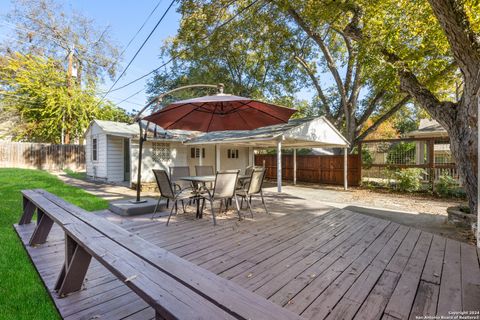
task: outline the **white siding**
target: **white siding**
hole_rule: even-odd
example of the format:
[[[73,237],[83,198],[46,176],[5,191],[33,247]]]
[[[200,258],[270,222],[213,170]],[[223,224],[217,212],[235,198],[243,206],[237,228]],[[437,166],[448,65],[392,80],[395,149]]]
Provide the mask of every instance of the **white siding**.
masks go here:
[[[96,123],[92,123],[85,135],[86,143],[86,174],[91,177],[96,178],[103,179],[107,179],[107,164],[106,160],[107,156],[107,137],[102,130]],[[92,141],[95,137],[97,140],[97,160],[93,162],[92,155]]]
[[[155,182],[152,169],[163,169],[169,171],[169,166],[184,166],[188,165],[187,160],[187,147],[179,142],[172,142],[168,143],[170,147],[170,159],[166,161],[155,162],[152,158],[152,143],[147,141],[143,146],[142,169],[142,182]],[[137,179],[138,161],[138,150],[139,145],[137,140],[131,140],[131,182],[136,183]]]
[[[107,181],[115,182],[119,182],[124,181],[124,138],[120,137],[113,136],[107,135],[107,164],[108,162],[107,171]]]
[[[308,122],[303,124],[291,130],[284,135],[286,140],[284,144],[287,145],[289,140],[294,141],[301,140],[299,141],[304,141],[307,145],[309,140],[313,144],[324,143],[326,147],[330,146],[341,147],[348,146],[348,144],[344,138],[332,124],[326,121],[324,117],[320,117]]]
[[[240,169],[243,174],[245,169],[248,165],[248,147],[237,147],[233,145],[219,145],[221,158],[220,159],[220,170],[227,170]],[[239,150],[239,158],[228,158],[228,149],[235,150]]]
[[[206,166],[212,166],[215,172],[215,146],[213,145],[207,145],[205,146],[201,145],[197,145],[195,146],[185,146],[186,150],[188,162],[188,166],[190,167],[190,171],[192,175],[196,174],[195,170],[195,166],[199,165]],[[191,158],[191,148],[201,148],[199,149],[205,148],[205,158],[199,159],[201,158]]]

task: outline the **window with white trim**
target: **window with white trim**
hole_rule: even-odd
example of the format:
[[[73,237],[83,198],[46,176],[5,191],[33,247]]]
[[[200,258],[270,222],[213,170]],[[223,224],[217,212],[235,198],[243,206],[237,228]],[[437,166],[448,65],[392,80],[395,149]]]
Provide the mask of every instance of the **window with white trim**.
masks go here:
[[[227,152],[227,158],[232,159],[238,159],[239,157],[239,150],[237,149],[228,149]]]
[[[191,158],[200,158],[200,154],[201,156],[201,158],[205,158],[205,148],[191,148]]]

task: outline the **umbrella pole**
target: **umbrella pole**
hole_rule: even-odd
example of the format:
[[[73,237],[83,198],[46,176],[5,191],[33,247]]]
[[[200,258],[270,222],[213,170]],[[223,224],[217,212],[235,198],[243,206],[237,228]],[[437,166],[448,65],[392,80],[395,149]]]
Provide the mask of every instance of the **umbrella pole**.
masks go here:
[[[141,187],[141,179],[142,161],[143,145],[144,141],[143,132],[141,124],[141,121],[138,121],[140,131],[139,140],[138,164],[137,169],[137,176],[136,195],[136,199],[133,203],[139,203],[146,202],[146,200],[142,200],[140,199]]]

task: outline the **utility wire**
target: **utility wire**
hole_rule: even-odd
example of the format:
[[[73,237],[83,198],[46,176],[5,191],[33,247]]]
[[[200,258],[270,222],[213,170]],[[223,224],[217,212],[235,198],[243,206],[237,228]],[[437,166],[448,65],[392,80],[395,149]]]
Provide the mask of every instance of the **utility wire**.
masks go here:
[[[107,92],[113,92],[124,88],[145,78],[159,70],[167,65],[179,57],[190,48],[185,48],[174,55],[168,60],[164,63],[158,67],[147,73],[131,81],[126,84],[114,89]],[[238,16],[247,10],[261,0],[255,0],[243,8],[234,15],[229,19],[223,23],[219,25],[209,34],[201,38],[198,42],[203,41],[214,35],[217,31],[229,23],[233,20]]]
[[[157,9],[161,3],[163,1],[161,0],[160,0],[153,9],[144,21],[143,23],[134,35],[129,41],[125,47],[122,51],[119,56],[122,56],[129,47],[133,41],[138,35],[144,27],[149,20],[153,14]]]
[[[120,75],[111,86],[109,89],[100,100],[97,105],[100,104],[111,91],[128,69],[150,38],[160,24],[163,20],[173,5],[177,0],[172,0],[170,4],[167,8],[163,14],[142,44],[131,59],[125,68]]]

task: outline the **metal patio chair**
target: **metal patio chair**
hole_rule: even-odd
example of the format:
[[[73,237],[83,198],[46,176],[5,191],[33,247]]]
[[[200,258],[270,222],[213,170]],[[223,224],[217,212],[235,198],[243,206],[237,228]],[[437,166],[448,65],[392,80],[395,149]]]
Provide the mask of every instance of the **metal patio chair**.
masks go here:
[[[212,214],[214,225],[216,225],[216,220],[215,211],[213,205],[215,201],[220,200],[220,212],[224,201],[233,198],[235,201],[238,215],[240,220],[241,218],[240,210],[239,206],[238,199],[236,195],[236,187],[238,179],[239,170],[226,170],[224,171],[218,171],[216,174],[214,186],[213,190],[209,190],[206,186],[202,186],[199,196],[205,200],[207,200],[210,202]],[[204,203],[202,203],[202,210],[203,212]]]
[[[168,219],[166,225],[168,226],[171,216],[174,210],[177,215],[178,207],[178,201],[189,200],[193,197],[193,195],[190,190],[185,190],[175,191],[173,187],[166,171],[153,169],[160,195],[159,199],[157,203],[151,218],[153,220],[157,211],[159,205],[162,198],[166,198],[167,200],[171,200],[173,204],[169,214]],[[186,209],[183,207],[184,213]]]
[[[261,198],[263,206],[267,214],[269,214],[264,198],[262,188],[263,190],[263,184],[266,173],[266,168],[256,167],[252,171],[250,180],[246,184],[244,189],[237,190],[236,194],[242,198],[240,208],[244,207],[243,206],[243,200],[245,199],[249,210],[251,215],[253,219],[253,213],[251,203],[252,196],[259,194]]]
[[[197,176],[205,176],[214,175],[214,171],[213,166],[209,166],[197,165],[195,167],[195,171]]]
[[[184,177],[191,176],[190,170],[190,166],[171,166],[170,168],[169,166],[170,180],[171,180],[174,191],[182,191],[188,189],[192,189],[193,192],[193,187],[191,183],[187,181],[178,180],[180,179],[178,178]],[[183,199],[182,201],[182,206],[185,211],[185,205]],[[169,200],[167,200],[167,209],[169,205]]]

